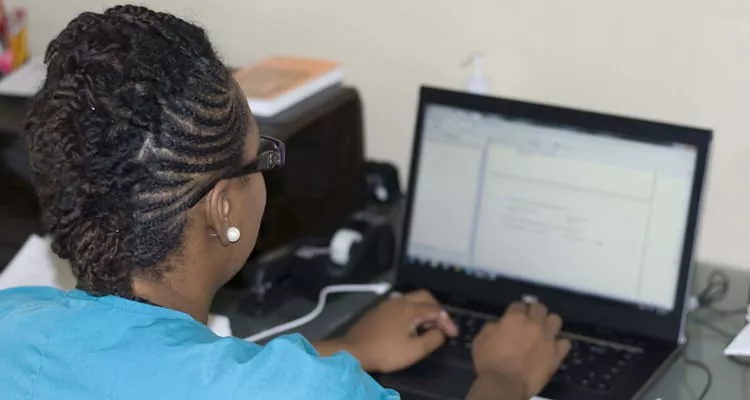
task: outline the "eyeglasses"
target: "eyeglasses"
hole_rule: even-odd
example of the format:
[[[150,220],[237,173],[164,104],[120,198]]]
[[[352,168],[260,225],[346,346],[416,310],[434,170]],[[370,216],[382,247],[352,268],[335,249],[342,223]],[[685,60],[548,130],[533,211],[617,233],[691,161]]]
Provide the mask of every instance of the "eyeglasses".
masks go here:
[[[285,163],[285,146],[282,141],[271,137],[261,135],[259,147],[258,156],[246,165],[234,171],[231,171],[218,180],[230,179],[248,175],[255,173],[277,169],[283,167]]]
[[[228,172],[212,181],[205,189],[201,190],[191,203],[190,208],[198,203],[205,195],[209,193],[218,182],[222,180],[231,179],[249,175],[256,173],[279,169],[285,165],[285,144],[280,140],[270,137],[261,135],[258,153],[258,156],[247,164],[237,169],[228,171]]]

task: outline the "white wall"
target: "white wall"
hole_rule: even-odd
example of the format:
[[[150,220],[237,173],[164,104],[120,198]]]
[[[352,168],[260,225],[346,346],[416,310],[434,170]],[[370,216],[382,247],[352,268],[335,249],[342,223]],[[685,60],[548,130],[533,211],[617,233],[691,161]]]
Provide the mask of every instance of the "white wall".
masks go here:
[[[596,0],[388,0],[377,1],[337,0],[181,0],[150,0],[141,3],[180,14],[205,26],[229,64],[243,65],[275,52],[328,57],[344,62],[349,82],[360,88],[365,100],[369,155],[393,160],[406,170],[410,150],[418,85],[423,83],[456,87],[465,76],[458,63],[473,49],[486,51],[495,94],[713,128],[716,136],[699,253],[702,260],[750,268],[750,86],[750,3],[746,0],[633,0],[620,2]],[[77,12],[101,9],[118,2],[105,0],[9,0],[9,4],[28,6],[32,19],[31,45],[37,53]]]

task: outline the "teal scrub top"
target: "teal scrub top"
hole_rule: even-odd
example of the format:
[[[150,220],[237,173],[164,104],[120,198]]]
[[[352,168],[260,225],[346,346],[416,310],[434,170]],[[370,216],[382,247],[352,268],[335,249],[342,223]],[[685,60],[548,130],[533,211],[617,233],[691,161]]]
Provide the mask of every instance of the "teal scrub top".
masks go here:
[[[121,399],[125,400],[176,399],[398,399],[398,393],[383,388],[367,374],[350,354],[342,352],[330,357],[320,357],[310,343],[298,335],[281,336],[263,347],[233,337],[221,338],[185,313],[112,296],[95,297],[77,289],[69,292],[46,287],[28,287],[0,291],[0,400],[71,399]]]

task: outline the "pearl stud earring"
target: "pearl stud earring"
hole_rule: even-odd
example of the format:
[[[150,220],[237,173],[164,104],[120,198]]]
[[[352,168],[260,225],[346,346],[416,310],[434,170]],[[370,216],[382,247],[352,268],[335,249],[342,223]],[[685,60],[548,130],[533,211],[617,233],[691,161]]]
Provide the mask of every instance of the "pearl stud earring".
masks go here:
[[[235,227],[231,227],[227,229],[227,238],[231,243],[235,243],[239,241],[241,234],[240,230]]]

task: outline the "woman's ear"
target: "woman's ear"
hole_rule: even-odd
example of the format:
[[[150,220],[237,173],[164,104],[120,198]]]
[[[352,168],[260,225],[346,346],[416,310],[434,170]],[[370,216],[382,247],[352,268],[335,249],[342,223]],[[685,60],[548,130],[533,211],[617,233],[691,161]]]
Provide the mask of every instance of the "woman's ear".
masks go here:
[[[229,246],[231,242],[228,237],[227,233],[230,226],[229,217],[231,210],[231,206],[228,194],[229,186],[227,181],[223,180],[216,184],[207,196],[206,207],[206,216],[207,228],[212,236],[216,236],[223,246]]]

